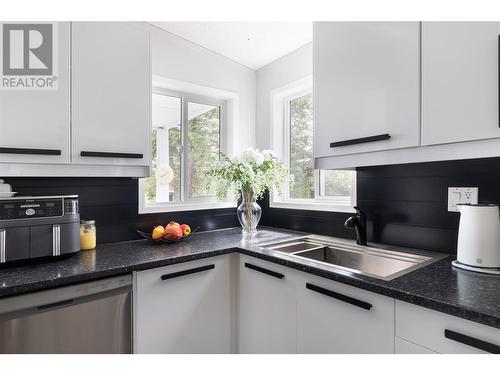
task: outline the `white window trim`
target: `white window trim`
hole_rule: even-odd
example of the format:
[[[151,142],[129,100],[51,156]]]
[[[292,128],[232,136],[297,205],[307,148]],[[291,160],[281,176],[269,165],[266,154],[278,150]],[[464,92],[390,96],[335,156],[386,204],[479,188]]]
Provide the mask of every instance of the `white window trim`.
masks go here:
[[[139,184],[139,214],[170,212],[190,211],[199,210],[211,209],[226,208],[234,208],[237,206],[235,202],[229,202],[219,201],[214,198],[213,201],[196,202],[182,203],[158,203],[145,205],[145,193],[144,184],[142,179]]]
[[[290,134],[289,120],[290,122],[290,101],[308,94],[312,93],[312,77],[308,77],[290,84],[282,88],[275,90],[271,93],[271,140],[274,151],[276,149],[288,168],[290,161],[290,148],[289,144]],[[351,213],[356,211],[352,207],[356,205],[356,175],[353,176],[352,186],[350,200],[350,204],[345,204],[339,203],[346,200],[346,197],[325,196],[321,196],[319,184],[320,179],[319,170],[315,170],[315,176],[314,181],[315,187],[315,199],[294,199],[288,197],[289,187],[287,183],[283,189],[284,197],[274,193],[270,193],[270,208],[276,208],[295,209]]]
[[[228,201],[222,201],[214,197],[206,197],[190,198],[184,197],[187,181],[185,177],[186,170],[185,155],[183,151],[181,154],[181,182],[183,186],[181,190],[181,198],[182,202],[168,202],[146,203],[145,194],[145,178],[139,179],[139,214],[187,211],[209,209],[236,207],[236,202]],[[152,94],[159,94],[167,96],[176,97],[181,99],[181,123],[185,124],[188,110],[186,103],[191,102],[216,106],[220,107],[219,133],[220,151],[227,152],[228,148],[227,135],[228,111],[227,100],[219,99],[172,90],[164,88],[155,85],[152,90]],[[182,139],[181,144],[182,150],[187,134],[187,128],[185,125],[182,129]]]

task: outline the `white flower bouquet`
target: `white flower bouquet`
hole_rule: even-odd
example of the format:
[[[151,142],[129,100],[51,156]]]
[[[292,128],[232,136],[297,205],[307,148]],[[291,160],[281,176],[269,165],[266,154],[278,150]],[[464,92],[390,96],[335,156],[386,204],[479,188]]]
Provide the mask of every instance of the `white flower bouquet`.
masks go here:
[[[243,234],[254,234],[262,211],[256,202],[257,199],[262,197],[265,191],[275,189],[280,193],[284,184],[289,176],[288,170],[283,163],[277,157],[273,151],[269,150],[261,151],[249,148],[242,152],[241,156],[231,158],[222,153],[220,163],[206,173],[212,177],[210,184],[215,185],[216,195],[220,198],[226,198],[230,190],[234,195],[234,200],[237,201],[241,193],[242,202],[238,208],[238,218],[243,228]]]

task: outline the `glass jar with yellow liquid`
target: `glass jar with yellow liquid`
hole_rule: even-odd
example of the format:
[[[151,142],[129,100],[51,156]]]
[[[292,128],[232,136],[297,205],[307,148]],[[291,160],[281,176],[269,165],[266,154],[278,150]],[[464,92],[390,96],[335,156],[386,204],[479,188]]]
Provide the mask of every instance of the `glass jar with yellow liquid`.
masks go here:
[[[80,220],[80,244],[81,250],[90,250],[95,249],[96,245],[96,229],[95,220]]]

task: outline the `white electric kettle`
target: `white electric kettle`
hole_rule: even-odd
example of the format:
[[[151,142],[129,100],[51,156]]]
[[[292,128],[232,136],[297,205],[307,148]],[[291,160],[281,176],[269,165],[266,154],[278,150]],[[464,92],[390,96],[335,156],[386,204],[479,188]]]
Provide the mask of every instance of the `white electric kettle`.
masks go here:
[[[457,252],[457,261],[452,262],[454,266],[478,272],[500,274],[500,214],[499,205],[495,204],[459,204],[460,218]]]

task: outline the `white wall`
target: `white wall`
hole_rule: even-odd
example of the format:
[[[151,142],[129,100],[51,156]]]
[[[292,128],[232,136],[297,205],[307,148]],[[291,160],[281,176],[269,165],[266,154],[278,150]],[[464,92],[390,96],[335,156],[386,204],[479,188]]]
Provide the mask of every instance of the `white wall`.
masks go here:
[[[271,148],[270,138],[271,120],[271,92],[288,84],[305,78],[312,75],[312,62],[313,58],[311,42],[285,56],[257,70],[257,82],[256,123],[256,148],[263,149]]]
[[[234,127],[228,130],[228,137],[232,142],[234,151],[238,151],[247,147],[255,147],[256,72],[251,69],[168,32],[146,23],[138,23],[141,27],[145,28],[151,32],[152,54],[152,74],[170,80],[186,82],[198,86],[213,88],[231,93],[235,112],[230,114]]]
[[[235,152],[248,147],[256,147],[260,149],[271,148],[270,139],[271,115],[270,111],[271,97],[271,92],[290,83],[312,75],[312,43],[307,44],[285,56],[255,71],[218,54],[168,32],[146,23],[138,23],[141,27],[145,28],[151,32],[152,50],[152,72],[154,76],[159,76],[169,80],[189,83],[194,86],[202,86],[215,89],[234,94],[235,113],[230,113],[234,122],[234,128],[229,130],[228,139],[233,142]]]

